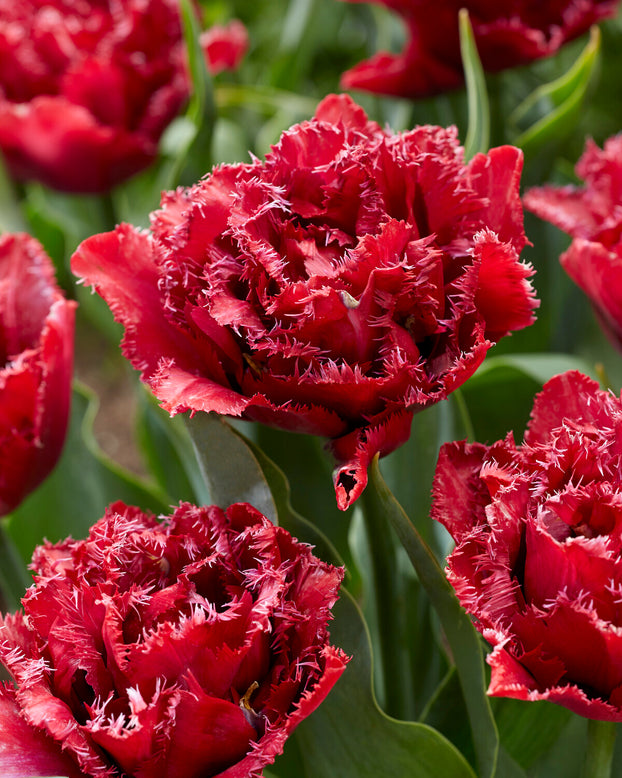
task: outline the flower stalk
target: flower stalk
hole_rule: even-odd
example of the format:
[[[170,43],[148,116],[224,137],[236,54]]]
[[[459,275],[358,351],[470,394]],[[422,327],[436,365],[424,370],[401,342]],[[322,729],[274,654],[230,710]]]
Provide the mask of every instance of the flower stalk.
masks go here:
[[[412,684],[408,683],[411,676],[408,649],[404,639],[405,627],[408,616],[402,592],[403,587],[397,557],[398,547],[377,491],[370,486],[363,493],[361,504],[367,542],[372,566],[373,581],[370,587],[377,620],[379,653],[381,668],[382,688],[377,690],[384,701],[384,709],[391,716],[405,720],[412,718],[413,696]]]
[[[583,778],[611,778],[611,771],[617,731],[616,722],[592,720],[588,720],[588,734],[586,756],[584,765]]]

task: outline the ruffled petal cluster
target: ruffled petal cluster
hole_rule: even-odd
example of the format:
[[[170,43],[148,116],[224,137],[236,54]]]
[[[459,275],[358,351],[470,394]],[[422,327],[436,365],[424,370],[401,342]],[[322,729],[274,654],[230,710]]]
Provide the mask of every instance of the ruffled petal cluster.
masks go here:
[[[570,372],[552,378],[537,397],[523,444],[517,446],[511,436],[490,446],[462,442],[446,444],[441,450],[434,485],[433,517],[444,524],[457,543],[448,560],[447,574],[464,608],[474,617],[477,628],[495,648],[488,659],[492,671],[489,694],[527,700],[550,700],[589,718],[622,722],[622,401],[580,373]]]
[[[125,327],[124,352],[169,412],[212,411],[330,438],[331,449],[339,464],[335,477],[338,504],[345,509],[363,490],[371,457],[389,453],[408,438],[413,413],[443,399],[475,372],[492,343],[512,331],[531,324],[536,303],[530,282],[531,268],[518,259],[525,244],[519,189],[522,155],[515,147],[500,147],[465,164],[455,129],[426,126],[395,135],[378,127],[349,97],[331,95],[321,103],[313,119],[290,128],[263,161],[221,166],[194,187],[164,194],[161,209],[153,214],[150,234],[126,225],[83,242],[71,260],[74,272],[96,288]]]
[[[602,150],[592,141],[588,140],[585,151],[576,167],[576,174],[586,182],[583,188],[571,185],[560,187],[550,185],[531,189],[524,196],[525,207],[569,234],[573,239],[569,249],[560,256],[560,262],[570,277],[589,297],[602,328],[616,347],[622,352],[622,134],[607,139]]]
[[[342,75],[341,86],[346,89],[359,89],[375,93],[417,98],[439,94],[463,86],[464,80],[459,41],[458,13],[463,7],[468,10],[480,58],[485,71],[494,72],[518,66],[553,54],[566,42],[579,36],[601,19],[615,15],[620,0],[515,0],[508,2],[493,0],[439,0],[433,4],[419,0],[372,0],[401,15],[407,33],[407,41],[401,54],[380,52],[350,69]],[[347,0],[352,3],[366,0]]]
[[[46,775],[118,778],[257,778],[280,752],[291,730],[320,704],[346,667],[347,657],[329,644],[327,626],[343,573],[313,557],[310,549],[246,504],[236,504],[225,510],[181,504],[170,517],[158,519],[118,502],[92,527],[88,539],[38,547],[32,560],[36,581],[23,598],[23,611],[0,620],[0,659],[15,681],[15,687],[0,686],[0,770],[3,776]]]
[[[65,438],[69,414],[73,365],[74,303],[65,299],[56,285],[52,262],[38,242],[26,234],[5,234],[0,237],[0,517],[13,510],[50,472],[59,458]]]
[[[103,192],[147,166],[155,158],[159,136],[185,103],[188,87],[184,59],[185,55],[177,0],[117,0],[77,1],[53,0],[43,3],[32,0],[0,0],[0,147],[14,176],[20,179],[35,179],[60,190],[76,192]]]

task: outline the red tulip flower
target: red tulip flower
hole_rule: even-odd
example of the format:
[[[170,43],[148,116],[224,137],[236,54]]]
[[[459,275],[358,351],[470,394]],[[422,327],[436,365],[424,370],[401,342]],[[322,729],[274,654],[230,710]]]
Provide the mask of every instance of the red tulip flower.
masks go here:
[[[35,583],[22,599],[24,611],[0,620],[0,659],[15,680],[15,686],[0,686],[0,772],[9,778],[31,775],[62,775],[71,778],[210,778],[258,778],[279,753],[292,729],[321,703],[346,667],[347,657],[329,644],[327,625],[344,572],[316,559],[309,548],[272,524],[250,505],[239,503],[225,510],[181,504],[171,516],[160,520],[117,502],[91,530],[88,539],[38,547],[34,554]]]
[[[370,59],[355,66],[342,76],[341,86],[346,89],[358,89],[376,93],[415,98],[421,98],[461,87],[464,81],[459,41],[458,13],[463,7],[468,10],[480,58],[485,71],[494,72],[521,65],[552,55],[566,42],[576,38],[601,19],[615,14],[620,0],[514,0],[510,2],[495,0],[437,0],[433,3],[416,0],[373,0],[391,9],[402,17],[408,36],[404,50],[399,54],[380,52]],[[362,2],[366,0],[347,0],[351,2]]]
[[[514,147],[500,147],[465,164],[454,130],[428,126],[394,135],[373,123],[349,97],[332,95],[322,101],[313,119],[289,129],[263,162],[221,166],[194,187],[164,194],[161,210],[153,214],[151,234],[125,225],[84,241],[73,256],[72,269],[102,295],[125,328],[124,352],[169,412],[210,411],[331,438],[330,447],[338,463],[335,482],[339,507],[345,508],[362,492],[367,480],[367,466],[375,453],[387,454],[408,439],[413,413],[443,399],[472,375],[496,340],[531,323],[536,304],[528,278],[533,271],[518,258],[525,241],[518,188],[523,155]]]
[[[174,0],[101,0],[97,2],[52,0],[42,3],[31,0],[0,0],[0,147],[14,176],[22,180],[35,179],[57,189],[73,192],[103,192],[147,166],[155,158],[159,136],[185,103],[188,89],[178,2]]]
[[[243,23],[238,20],[233,20],[226,25],[215,25],[207,30],[201,35],[200,42],[204,52],[208,69],[213,76],[221,72],[236,70],[239,66],[249,47],[249,39],[247,30]]]
[[[55,282],[53,265],[38,242],[26,234],[5,234],[0,237],[0,317],[2,360],[0,371],[0,516],[10,512],[49,474],[60,456],[66,432],[70,405],[73,359],[74,303],[64,299]]]
[[[546,186],[529,190],[523,199],[526,208],[568,233],[573,239],[570,247],[560,258],[561,264],[572,279],[588,296],[604,330],[616,347],[622,350],[622,134],[607,140],[602,151],[592,140],[588,141],[585,152],[576,166],[577,175],[586,181],[584,187],[566,186],[562,187]]]
[[[462,442],[446,444],[441,450],[434,484],[432,516],[444,524],[457,543],[448,560],[447,575],[465,609],[474,617],[476,626],[495,649],[488,658],[492,671],[489,694],[527,700],[550,700],[592,719],[622,721],[622,490],[622,401],[580,373],[573,372],[553,377],[537,397],[523,445],[516,445],[511,435],[489,446]]]

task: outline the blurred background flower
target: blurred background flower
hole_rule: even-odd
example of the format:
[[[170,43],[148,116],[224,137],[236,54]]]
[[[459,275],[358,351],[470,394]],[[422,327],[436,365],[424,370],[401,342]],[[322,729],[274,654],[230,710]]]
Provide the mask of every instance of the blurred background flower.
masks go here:
[[[604,330],[618,350],[622,350],[622,134],[608,139],[601,150],[591,139],[587,141],[585,152],[577,164],[575,173],[586,182],[582,188],[574,185],[559,186],[547,185],[530,189],[524,196],[525,207],[572,236],[573,240],[569,248],[560,257],[561,264],[572,279],[588,296]]]
[[[36,179],[54,188],[71,192],[103,192],[147,166],[155,158],[159,137],[187,100],[188,86],[178,2],[174,0],[100,0],[96,2],[55,0],[43,4],[30,0],[1,0],[0,11],[0,147],[13,175],[20,180]]]
[[[485,71],[494,72],[524,64],[553,54],[566,42],[580,35],[601,19],[615,14],[620,0],[540,0],[534,3],[530,0],[515,0],[501,3],[496,0],[463,1],[459,0],[437,0],[433,3],[422,0],[374,0],[401,15],[407,32],[407,40],[401,54],[382,52],[344,72],[340,85],[346,89],[358,89],[381,94],[417,98],[433,95],[461,87],[464,83],[458,28],[458,12],[462,7],[468,10],[479,55]],[[365,0],[348,0],[348,2],[365,2]]]
[[[64,298],[56,285],[52,263],[40,244],[27,234],[5,234],[0,237],[0,326],[2,357],[0,372],[0,516],[8,513],[48,475],[60,456],[67,428],[71,394],[75,303]]]

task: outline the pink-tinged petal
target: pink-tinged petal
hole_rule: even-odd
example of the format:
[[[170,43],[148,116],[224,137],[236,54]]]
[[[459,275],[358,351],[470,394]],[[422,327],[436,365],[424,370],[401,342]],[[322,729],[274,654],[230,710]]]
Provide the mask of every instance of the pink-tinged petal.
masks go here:
[[[201,34],[200,43],[205,55],[208,68],[212,76],[224,71],[237,70],[249,47],[249,38],[247,30],[243,23],[236,19],[223,26],[215,25]]]
[[[609,250],[601,244],[585,240],[578,239],[573,241],[570,247],[560,258],[561,264],[572,279],[587,295],[592,303],[605,332],[618,349],[622,349],[622,255],[616,251]]]
[[[588,239],[593,235],[598,232],[602,223],[602,217],[594,213],[585,199],[583,192],[575,186],[556,187],[549,185],[544,187],[528,189],[523,198],[523,202],[526,209],[532,212],[542,219],[550,222],[571,236]]]
[[[55,283],[53,265],[39,243],[28,235],[4,233],[0,242],[0,516],[10,511],[49,474],[59,458],[67,429],[71,392],[75,303],[64,299]]]
[[[14,691],[10,688],[0,686],[0,730],[2,734],[0,741],[0,772],[7,778],[24,778],[24,776],[65,776],[69,778],[87,778],[87,775],[79,770],[75,763],[63,750],[61,745],[27,723],[21,715],[14,698]]]
[[[577,175],[585,179],[585,187],[560,187],[548,186],[531,190],[525,196],[525,206],[542,218],[550,221],[573,237],[572,245],[560,258],[563,267],[577,285],[585,292],[592,303],[600,324],[616,348],[622,351],[622,166],[620,159],[622,135],[607,139],[602,150],[592,141],[587,141],[585,152],[576,167]]]
[[[342,651],[329,646],[322,653],[322,659],[323,671],[321,679],[310,689],[305,692],[301,699],[280,727],[268,727],[266,733],[255,745],[251,753],[238,763],[218,775],[214,778],[254,778],[260,776],[262,768],[267,764],[271,764],[277,756],[282,753],[287,737],[303,719],[312,714],[326,697],[345,670],[349,660]]]
[[[489,694],[527,700],[550,700],[589,718],[622,721],[622,565],[619,558],[622,545],[621,452],[622,400],[576,371],[553,377],[535,399],[530,424],[522,445],[515,446],[511,436],[490,446],[446,444],[441,451],[435,482],[432,516],[447,525],[458,544],[448,559],[447,575],[460,600],[486,639],[495,647],[489,658],[492,672]],[[450,498],[458,491],[455,507]]]
[[[469,162],[470,182],[476,192],[487,200],[484,209],[489,230],[497,234],[499,241],[503,243],[511,243],[518,254],[525,247],[527,240],[523,230],[523,215],[520,194],[520,179],[523,166],[523,154],[521,150],[510,145],[491,149],[487,155],[478,154]]]
[[[367,483],[367,470],[375,454],[386,455],[404,443],[409,438],[412,420],[412,413],[405,411],[388,415],[380,424],[363,431],[357,431],[333,440],[330,445],[331,451],[339,463],[333,474],[337,503],[340,510],[346,510],[361,494]]]
[[[483,523],[485,506],[489,503],[489,492],[479,477],[487,448],[479,443],[469,444],[463,441],[444,444],[439,453],[432,492],[433,496],[432,518],[442,523],[454,538],[458,541],[475,527]]]
[[[246,719],[242,706],[208,696],[197,689],[193,689],[189,692],[180,692],[180,701],[175,710],[175,732],[168,754],[167,778],[191,778],[191,776],[215,775],[224,766],[234,763],[241,764],[258,734]]]
[[[310,546],[301,544],[247,503],[238,503],[226,509],[181,504],[170,517],[155,517],[119,502],[110,507],[85,540],[43,545],[34,555],[35,583],[23,599],[24,611],[0,620],[0,660],[13,676],[17,691],[0,689],[0,724],[7,718],[8,740],[0,744],[0,763],[45,769],[74,778],[113,778],[119,774],[149,778],[200,778],[217,774],[256,776],[276,757],[294,726],[321,703],[349,660],[329,643],[328,624],[344,573],[314,557]],[[41,743],[41,757],[22,757],[12,737],[22,737],[26,750]]]

